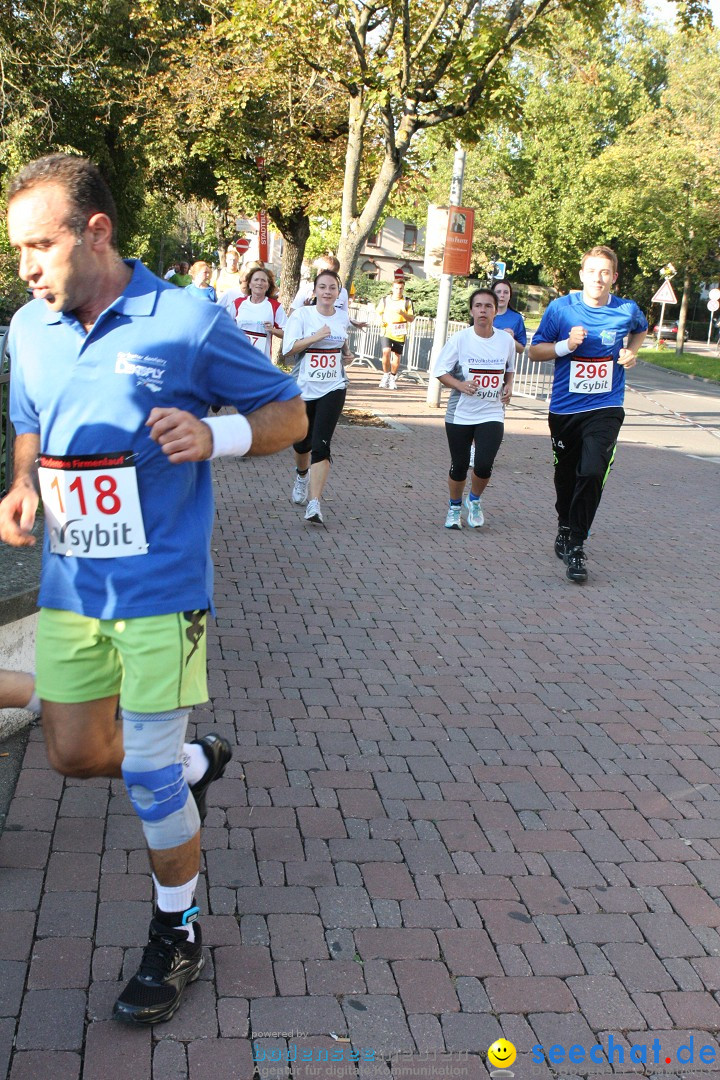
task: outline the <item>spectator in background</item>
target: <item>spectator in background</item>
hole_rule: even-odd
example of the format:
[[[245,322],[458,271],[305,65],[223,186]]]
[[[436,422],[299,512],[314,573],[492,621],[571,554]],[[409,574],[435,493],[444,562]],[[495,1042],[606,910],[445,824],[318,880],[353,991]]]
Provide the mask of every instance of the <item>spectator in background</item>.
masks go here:
[[[179,262],[174,262],[168,268],[164,275],[164,280],[170,280],[173,276],[179,272]]]
[[[223,296],[231,289],[240,290],[241,286],[240,263],[239,255],[235,247],[229,246],[225,254],[225,266],[217,271],[211,283],[215,288],[218,301],[222,300]]]
[[[191,282],[186,288],[187,293],[199,299],[207,300],[211,302],[215,302],[217,298],[215,289],[209,284],[212,272],[210,265],[206,262],[202,261],[196,261],[190,269]]]
[[[183,261],[178,264],[178,272],[168,279],[170,283],[178,287],[184,288],[192,283],[192,279],[189,273],[189,264]]]

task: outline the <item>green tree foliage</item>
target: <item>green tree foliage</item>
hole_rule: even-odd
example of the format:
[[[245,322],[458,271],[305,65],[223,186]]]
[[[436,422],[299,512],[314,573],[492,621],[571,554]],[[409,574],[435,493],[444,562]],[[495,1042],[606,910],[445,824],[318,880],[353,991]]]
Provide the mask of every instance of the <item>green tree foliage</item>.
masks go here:
[[[599,157],[588,183],[588,210],[596,215],[599,229],[619,235],[636,249],[638,270],[644,279],[645,301],[658,284],[660,267],[669,262],[677,266],[683,294],[680,318],[684,327],[691,285],[705,277],[716,279],[720,268],[720,118],[716,94],[720,64],[720,32],[708,31],[674,37],[667,61],[667,80],[657,108],[639,117]],[[677,337],[682,351],[682,331]]]

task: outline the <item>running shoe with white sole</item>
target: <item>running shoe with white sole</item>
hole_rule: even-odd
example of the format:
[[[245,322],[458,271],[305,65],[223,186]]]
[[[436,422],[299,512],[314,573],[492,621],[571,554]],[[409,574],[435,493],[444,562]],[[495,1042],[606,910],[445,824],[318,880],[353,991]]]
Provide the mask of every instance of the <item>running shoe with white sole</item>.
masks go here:
[[[445,528],[458,530],[462,528],[461,513],[461,505],[451,505],[449,506],[445,522]]]
[[[471,500],[468,496],[465,500],[465,506],[467,513],[467,523],[469,527],[474,528],[482,527],[484,524],[484,516],[481,499]]]
[[[378,388],[385,389],[389,388],[390,373],[386,371],[383,375],[378,385]]]
[[[169,1020],[178,1008],[185,987],[198,978],[204,965],[201,931],[197,922],[193,923],[195,940],[189,943],[186,931],[166,926],[155,918],[150,922],[149,941],[144,950],[138,971],[128,983],[115,1003],[113,1013],[115,1019],[126,1023],[143,1024],[153,1024]]]
[[[387,388],[391,390],[397,390],[397,376],[390,374],[388,381]]]
[[[320,501],[317,499],[313,499],[308,504],[304,515],[306,521],[316,524],[323,524],[323,518],[320,505]]]
[[[309,473],[302,477],[297,473],[291,495],[292,502],[297,505],[304,505],[307,500],[307,496],[309,480]]]

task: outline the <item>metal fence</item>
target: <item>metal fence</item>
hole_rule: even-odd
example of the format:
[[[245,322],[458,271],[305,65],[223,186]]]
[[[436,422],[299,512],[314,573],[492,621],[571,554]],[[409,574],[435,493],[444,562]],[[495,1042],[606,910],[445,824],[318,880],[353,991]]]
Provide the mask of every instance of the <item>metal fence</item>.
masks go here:
[[[435,319],[419,315],[409,327],[403,354],[402,376],[421,383],[428,378],[434,331]],[[381,327],[373,307],[353,305],[350,309],[350,315],[354,320],[368,322],[364,329],[352,327],[349,336],[350,346],[356,357],[353,365],[370,367],[379,371],[381,367],[382,351],[380,343]],[[547,363],[534,363],[529,360],[527,350],[517,359],[513,393],[517,396],[541,399],[549,397],[552,384],[552,365]],[[448,326],[448,337],[467,327],[465,322],[449,321]]]
[[[2,339],[0,351],[0,495],[4,495],[10,488],[12,481],[12,473],[14,430],[9,418],[9,392],[10,372],[9,357],[6,350],[8,328],[4,325],[0,330],[0,335]]]

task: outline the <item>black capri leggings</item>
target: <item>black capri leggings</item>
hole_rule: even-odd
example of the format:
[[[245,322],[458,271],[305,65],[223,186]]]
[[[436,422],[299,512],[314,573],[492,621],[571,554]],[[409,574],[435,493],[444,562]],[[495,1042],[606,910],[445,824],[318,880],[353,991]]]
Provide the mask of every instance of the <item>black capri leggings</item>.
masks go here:
[[[343,388],[330,392],[317,399],[305,401],[308,419],[308,433],[304,440],[295,444],[293,448],[299,454],[311,453],[311,465],[330,458],[330,446],[332,437],[345,403],[346,389]]]
[[[499,421],[489,421],[475,425],[466,425],[449,423],[445,424],[447,437],[451,456],[450,478],[457,482],[466,480],[468,471],[472,444],[475,444],[474,474],[481,479],[490,479],[494,462],[503,438],[504,424]]]

